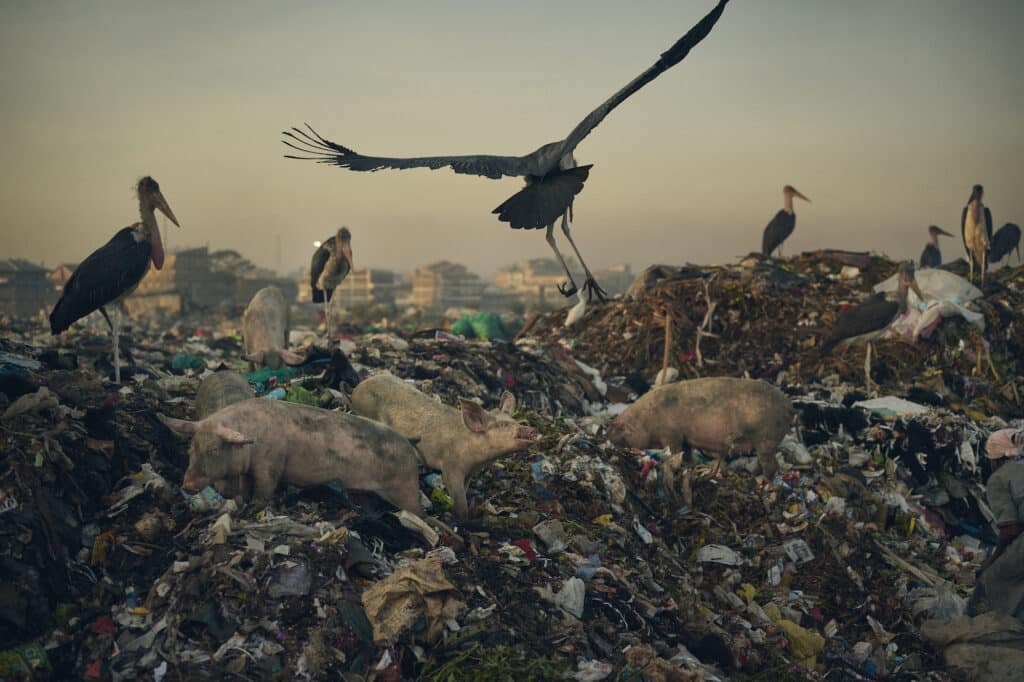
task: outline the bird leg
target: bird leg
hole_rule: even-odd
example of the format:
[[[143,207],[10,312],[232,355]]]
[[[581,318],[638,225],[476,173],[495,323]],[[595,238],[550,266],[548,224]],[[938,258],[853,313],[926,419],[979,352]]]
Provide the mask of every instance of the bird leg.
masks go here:
[[[562,222],[562,230],[573,249],[583,269],[586,276],[586,280],[583,287],[584,292],[588,294],[588,301],[592,300],[595,294],[602,303],[607,300],[606,292],[599,286],[592,274],[589,270],[572,238],[569,227],[569,216],[568,211],[563,213]]]
[[[864,367],[866,383],[866,387],[870,390],[874,384],[871,375],[871,362],[873,343],[874,342],[868,341],[866,345],[865,362]]]
[[[325,336],[329,346],[330,338],[330,302],[327,296],[325,290],[324,295],[324,316],[325,332]]]
[[[115,310],[113,329],[113,348],[115,375],[115,383],[120,385],[121,381],[120,372],[119,344],[120,328],[120,315]]]
[[[569,286],[567,287],[561,284],[558,285],[558,290],[563,296],[568,298],[575,294],[578,290],[577,286],[565,261],[556,244],[553,234],[554,223],[553,222],[547,226],[546,239],[552,249],[563,267],[569,280]]]

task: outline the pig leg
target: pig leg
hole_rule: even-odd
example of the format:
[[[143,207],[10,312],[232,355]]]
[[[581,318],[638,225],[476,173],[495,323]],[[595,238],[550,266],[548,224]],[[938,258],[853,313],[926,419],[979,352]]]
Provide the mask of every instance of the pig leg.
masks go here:
[[[456,517],[460,520],[468,519],[468,502],[466,493],[465,476],[466,473],[460,469],[454,470],[450,469],[451,468],[442,470],[442,478],[448,491],[454,502],[454,510]]]
[[[252,499],[267,500],[272,499],[280,481],[285,468],[284,461],[272,462],[270,457],[266,456],[251,465],[250,473],[252,484]]]
[[[773,478],[777,472],[778,466],[775,455],[778,444],[774,439],[759,442],[756,447],[756,453],[764,476],[769,479]]]

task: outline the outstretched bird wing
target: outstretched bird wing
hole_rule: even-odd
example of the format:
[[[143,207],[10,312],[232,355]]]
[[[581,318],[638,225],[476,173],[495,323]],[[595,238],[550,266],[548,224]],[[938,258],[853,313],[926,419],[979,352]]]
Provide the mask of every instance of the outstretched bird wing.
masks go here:
[[[576,126],[565,140],[559,154],[555,158],[560,158],[573,151],[580,142],[615,108],[648,83],[664,72],[684,59],[693,47],[703,40],[709,33],[720,17],[728,0],[719,0],[718,4],[697,24],[665,52],[660,57],[655,64],[647,69],[593,111]]]
[[[150,244],[146,241],[136,241],[129,226],[119,231],[103,246],[92,253],[80,264],[64,286],[62,295],[50,314],[51,334],[57,334],[68,328],[71,324],[103,306],[112,302],[136,286],[148,270],[150,259]]]
[[[476,175],[497,179],[503,176],[522,176],[528,174],[529,168],[524,157],[484,155],[442,156],[403,158],[364,156],[348,148],[324,138],[307,124],[308,132],[297,128],[281,133],[290,139],[283,140],[284,144],[306,155],[304,156],[286,155],[286,158],[310,160],[358,171],[375,171],[385,169],[399,169],[422,168],[436,169],[449,166],[457,173]]]

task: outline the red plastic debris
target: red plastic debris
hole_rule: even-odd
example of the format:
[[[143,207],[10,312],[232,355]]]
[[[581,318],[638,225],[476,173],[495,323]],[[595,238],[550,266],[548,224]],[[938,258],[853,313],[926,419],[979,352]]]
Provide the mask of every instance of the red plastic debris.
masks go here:
[[[97,635],[113,634],[115,630],[115,625],[111,618],[107,616],[102,616],[90,625],[90,631]]]
[[[99,679],[101,672],[102,665],[101,661],[98,657],[92,663],[85,672],[85,676],[90,679]]]
[[[530,540],[529,539],[515,540],[511,544],[518,547],[523,550],[526,558],[531,561],[536,559],[538,555],[534,549]]]

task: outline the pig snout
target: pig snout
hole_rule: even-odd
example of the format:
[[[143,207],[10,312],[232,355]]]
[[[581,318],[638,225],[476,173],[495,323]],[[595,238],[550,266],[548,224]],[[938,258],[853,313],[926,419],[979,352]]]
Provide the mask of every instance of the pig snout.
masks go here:
[[[631,429],[629,429],[626,423],[616,418],[609,426],[607,430],[607,438],[614,444],[620,447],[637,447],[632,443],[632,439],[629,437]]]
[[[540,440],[541,436],[539,430],[529,426],[518,426],[516,432],[516,440],[522,444],[528,446]]]
[[[209,483],[208,479],[190,468],[185,474],[181,487],[185,491],[189,493],[197,493],[206,487]]]

